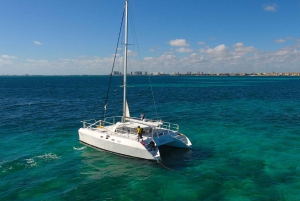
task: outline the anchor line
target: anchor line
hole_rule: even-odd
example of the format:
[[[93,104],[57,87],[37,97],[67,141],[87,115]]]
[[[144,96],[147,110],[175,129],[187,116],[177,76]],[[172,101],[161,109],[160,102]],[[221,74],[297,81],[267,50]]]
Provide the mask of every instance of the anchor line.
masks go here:
[[[190,175],[184,172],[181,172],[170,168],[161,163],[158,159],[157,161],[158,163],[165,168],[171,171],[173,171],[181,174]]]

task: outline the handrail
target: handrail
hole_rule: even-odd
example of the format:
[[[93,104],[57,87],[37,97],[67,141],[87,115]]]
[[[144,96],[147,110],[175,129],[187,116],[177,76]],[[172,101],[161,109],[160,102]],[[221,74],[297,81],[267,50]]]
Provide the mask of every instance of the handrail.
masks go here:
[[[100,126],[111,125],[116,124],[117,121],[115,121],[119,118],[120,122],[119,120],[120,123],[122,119],[122,116],[113,116],[111,117],[107,117],[103,120],[99,120],[97,121],[94,119],[87,120],[81,121],[83,124],[83,128],[89,127],[90,128],[98,125]],[[179,130],[179,125],[168,122],[156,121],[157,120],[146,119],[146,120],[144,123],[144,124],[154,128],[154,127],[159,128],[170,130],[180,131]],[[130,120],[142,121],[138,118],[134,117],[127,117],[125,118],[127,122],[130,122]],[[156,126],[155,123],[158,123]],[[143,124],[142,122],[139,123]],[[153,123],[155,124],[150,124]]]
[[[163,122],[163,126],[162,124],[161,127],[166,129],[179,131],[179,125],[177,124],[172,123],[168,122]]]
[[[95,121],[96,123],[96,120],[95,119],[91,119],[89,120],[85,120],[81,121],[83,124],[83,128],[89,127],[93,124],[95,123],[90,123],[90,121]],[[88,123],[88,127],[87,125]]]
[[[107,121],[107,119],[112,119],[112,124],[115,124],[116,122],[116,118],[120,118],[121,121],[122,117],[123,116],[114,116],[112,117],[106,117],[104,120],[104,122],[111,123],[110,121]]]

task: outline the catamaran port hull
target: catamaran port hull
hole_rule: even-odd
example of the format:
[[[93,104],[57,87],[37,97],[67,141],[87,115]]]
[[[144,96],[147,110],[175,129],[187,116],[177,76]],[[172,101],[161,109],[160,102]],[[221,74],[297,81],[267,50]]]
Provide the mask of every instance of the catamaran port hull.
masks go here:
[[[109,134],[101,134],[101,131],[97,130],[93,130],[86,128],[80,128],[79,131],[79,140],[83,143],[96,148],[101,149],[118,154],[133,157],[145,159],[150,160],[161,160],[159,151],[157,147],[153,150],[151,150],[148,144],[149,140],[143,141],[136,139],[137,140],[132,139],[128,139],[123,137],[116,136],[113,134],[107,135]]]

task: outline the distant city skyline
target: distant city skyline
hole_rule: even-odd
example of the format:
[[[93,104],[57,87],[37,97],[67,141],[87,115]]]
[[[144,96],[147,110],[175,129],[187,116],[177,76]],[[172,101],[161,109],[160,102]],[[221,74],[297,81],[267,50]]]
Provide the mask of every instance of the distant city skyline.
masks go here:
[[[183,73],[175,72],[171,73],[157,72],[153,72],[151,73],[139,71],[135,71],[133,72],[128,72],[127,75],[132,76],[300,76],[300,72],[274,72],[268,73],[268,72],[248,73],[232,73],[234,72],[228,73],[215,73],[207,72],[209,73],[199,72],[189,72]],[[20,75],[15,75],[17,74],[12,75],[6,74],[8,75],[2,75],[3,77],[12,76],[10,77],[19,76],[54,76],[52,75],[32,75],[28,74]],[[117,71],[113,71],[111,76],[123,76],[122,72]],[[55,75],[58,76],[106,76],[104,75]],[[110,75],[105,75],[108,76]]]
[[[295,0],[254,1],[244,1],[232,0],[228,2],[217,0],[204,2],[195,0],[183,1],[160,0],[146,1],[129,0],[130,8],[129,22],[131,26],[129,31],[128,72],[142,71],[153,72],[162,72],[170,74],[174,72],[184,73],[188,72],[221,73],[298,72],[300,68],[300,2]],[[17,1],[1,0],[0,24],[1,28],[0,37],[0,75],[107,75],[111,73],[115,49],[125,0],[103,1],[92,0],[88,1],[41,1],[37,0],[27,1],[15,0]],[[114,70],[122,72],[123,50],[121,45],[117,54]],[[138,40],[133,40],[131,36],[136,36]],[[121,38],[121,44],[125,40]]]

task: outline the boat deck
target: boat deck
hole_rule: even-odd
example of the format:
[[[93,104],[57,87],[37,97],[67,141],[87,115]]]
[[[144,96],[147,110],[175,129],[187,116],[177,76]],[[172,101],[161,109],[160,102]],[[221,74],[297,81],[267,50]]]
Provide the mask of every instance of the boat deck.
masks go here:
[[[138,134],[133,132],[113,132],[111,129],[111,127],[99,127],[97,128],[88,128],[88,129],[105,135],[109,135],[116,136],[133,140],[138,141],[146,141],[155,137],[159,137],[160,136],[169,134],[169,132],[167,131],[162,131],[158,133],[152,133],[146,132],[142,134],[142,139],[139,139]]]

